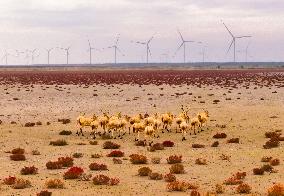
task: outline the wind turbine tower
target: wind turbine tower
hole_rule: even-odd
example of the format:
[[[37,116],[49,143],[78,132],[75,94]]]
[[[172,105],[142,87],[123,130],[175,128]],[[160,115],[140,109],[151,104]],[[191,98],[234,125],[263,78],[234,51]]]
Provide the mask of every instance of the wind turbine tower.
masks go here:
[[[119,37],[120,39],[119,34],[116,39],[115,44],[112,46],[106,47],[109,48],[113,48],[114,50],[114,62],[116,65],[117,61],[117,51],[120,52],[124,57],[124,55],[121,51],[118,46],[119,39]]]
[[[50,64],[50,55],[51,51],[55,48],[48,48],[50,49],[46,49],[47,53],[47,57],[48,65]]]
[[[146,62],[148,65],[149,61],[149,55],[151,55],[151,51],[149,46],[154,37],[153,35],[148,41],[144,42],[138,42],[140,41],[136,42],[137,44],[146,45]]]
[[[229,52],[233,44],[234,60],[235,63],[236,61],[236,41],[237,39],[248,38],[253,37],[251,36],[246,36],[248,35],[240,36],[235,36],[229,29],[224,22],[222,22],[225,27],[230,35],[231,35],[232,39],[232,40],[229,47],[227,51],[227,53]]]
[[[66,53],[66,63],[68,66],[69,62],[69,55],[70,55],[69,51],[71,46],[67,47],[69,48],[59,48],[65,51]]]
[[[180,31],[178,29],[178,32],[180,36],[182,42],[180,46],[178,48],[176,52],[180,50],[179,49],[183,46],[183,51],[184,49],[183,54],[183,59],[185,64],[186,62],[186,44],[188,43],[192,43],[195,41],[186,40],[184,39]]]

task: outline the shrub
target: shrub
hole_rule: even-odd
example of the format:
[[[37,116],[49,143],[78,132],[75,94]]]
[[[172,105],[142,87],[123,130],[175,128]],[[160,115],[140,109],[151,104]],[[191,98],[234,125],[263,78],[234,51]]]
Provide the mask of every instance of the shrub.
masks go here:
[[[223,153],[220,157],[221,160],[225,160],[230,161],[230,156],[224,154]]]
[[[115,150],[111,152],[106,156],[109,157],[123,157],[124,156],[124,152],[123,152],[119,150]]]
[[[90,141],[89,144],[92,145],[98,145],[98,141]]]
[[[191,190],[190,196],[201,196],[201,195],[197,190],[193,190],[192,192]]]
[[[270,162],[270,161],[273,157],[264,156],[263,158],[262,156],[261,162]]]
[[[93,154],[92,153],[91,158],[100,158],[104,156],[100,154],[95,153],[97,154]]]
[[[221,185],[223,184],[217,184],[216,183],[215,188],[216,193],[221,194],[225,192],[225,190],[224,186]]]
[[[32,155],[40,155],[41,153],[37,150],[32,150]]]
[[[45,186],[48,188],[53,189],[63,189],[64,187],[64,182],[60,179],[49,179],[45,182]]]
[[[242,180],[238,179],[234,177],[231,177],[224,181],[224,184],[229,185],[237,185],[243,183]]]
[[[41,121],[37,121],[36,124],[37,125],[39,126],[43,124],[42,123]]]
[[[112,136],[109,134],[103,134],[100,136],[102,140],[107,140],[112,139]]]
[[[270,160],[270,165],[272,166],[276,166],[280,164],[280,160],[278,159],[274,159]]]
[[[196,159],[195,163],[198,165],[207,165],[207,160],[202,158],[197,158],[199,159]]]
[[[116,149],[120,148],[120,145],[112,142],[110,141],[106,141],[103,145],[103,149]]]
[[[71,123],[71,120],[66,118],[61,118],[63,119],[58,119],[58,122],[62,122],[60,123],[65,124]]]
[[[59,140],[51,141],[49,145],[58,146],[64,146],[69,144],[63,139],[57,139]]]
[[[279,133],[274,131],[272,132],[266,132],[265,135],[266,138],[275,138],[273,137],[279,138],[281,134],[282,133]]]
[[[26,122],[24,126],[27,127],[31,127],[35,126],[35,123],[31,122],[27,122],[27,124]]]
[[[243,193],[247,194],[251,192],[251,186],[245,183],[241,183],[243,184],[238,185],[236,189],[236,192],[239,193]]]
[[[192,144],[192,148],[205,148],[205,145],[199,144]]]
[[[58,159],[58,163],[59,163],[64,167],[72,167],[74,165],[73,161],[75,160],[71,157],[59,157]]]
[[[98,185],[117,185],[119,183],[119,179],[117,178],[109,178],[108,176],[100,174],[100,175],[95,176],[93,179],[93,184]]]
[[[224,133],[216,133],[213,137],[213,138],[218,139],[222,139],[227,137],[228,136]]]
[[[268,196],[284,196],[284,185],[279,183],[280,184],[275,184],[271,187],[268,189]]]
[[[267,172],[273,172],[273,167],[271,165],[267,164],[264,165],[260,168]]]
[[[142,147],[146,146],[146,142],[142,140],[137,141],[135,142],[135,146],[144,146]]]
[[[138,170],[138,175],[141,176],[147,176],[153,171],[148,167],[143,167]]]
[[[153,157],[152,159],[151,157],[151,162],[154,164],[160,164],[161,158],[157,157]]]
[[[232,138],[228,140],[227,139],[227,143],[239,143],[239,138]]]
[[[25,152],[25,150],[21,148],[16,148],[12,150],[11,153],[14,154],[24,154]]]
[[[76,158],[80,158],[83,157],[83,153],[81,153],[75,152],[77,153],[73,153],[72,157]]]
[[[182,161],[182,156],[181,155],[177,156],[179,155],[172,155],[170,156],[166,159],[169,164],[181,163]]]
[[[10,154],[10,159],[14,161],[25,161],[26,159],[25,155],[23,154],[12,154],[11,156]]]
[[[36,166],[33,166],[29,167],[25,167],[21,169],[21,174],[24,175],[34,175],[38,173],[38,168],[34,167]]]
[[[108,170],[107,167],[107,165],[103,164],[95,163],[91,163],[89,166],[90,170],[100,171],[103,170]]]
[[[263,145],[264,150],[265,149],[269,149],[278,147],[280,143],[278,139],[279,138],[271,138],[270,140],[265,143],[265,145]]]
[[[149,179],[154,180],[162,180],[163,179],[163,175],[156,172],[152,173],[152,171],[149,175]]]
[[[38,196],[51,196],[52,194],[53,193],[46,190],[44,190],[36,194]]]
[[[244,179],[246,176],[246,172],[238,172],[233,175],[236,179]]]
[[[164,176],[164,180],[167,182],[172,182],[176,181],[176,179],[175,175],[171,174],[173,173],[169,173]]]
[[[176,164],[171,165],[170,169],[169,167],[170,173],[178,174],[182,174],[185,173],[184,166],[182,164],[178,163]]]
[[[11,186],[15,189],[22,189],[27,188],[31,186],[31,182],[28,180],[20,178],[18,178],[14,181],[16,182]]]
[[[14,176],[11,176],[7,177],[3,179],[3,183],[6,185],[13,185],[15,183],[16,179],[16,177]]]
[[[152,146],[148,146],[147,149],[147,151],[151,152],[155,152],[157,150]]]
[[[164,150],[164,147],[162,143],[156,143],[151,146],[156,150]]]
[[[184,181],[173,181],[175,182],[171,182],[167,184],[167,190],[171,192],[174,191],[183,191],[183,192],[187,190],[188,188],[188,183]]]
[[[64,130],[63,130],[59,132],[59,135],[71,135],[72,133],[72,131]]]
[[[212,143],[211,147],[218,147],[219,145],[219,143],[220,142],[216,141]]]
[[[164,147],[173,147],[174,146],[174,142],[168,140],[166,141],[165,141],[162,143]]]
[[[46,163],[46,165],[47,169],[52,170],[57,169],[61,169],[62,168],[62,164],[57,161],[54,162],[50,161]]]
[[[264,174],[264,170],[261,168],[254,168],[253,170],[253,174],[256,175],[263,175]]]
[[[75,179],[79,178],[80,175],[84,173],[84,170],[82,168],[78,167],[72,167],[70,168],[65,172],[63,176],[65,180],[66,179]]]
[[[116,164],[122,164],[122,160],[117,158],[113,158],[113,163]]]
[[[132,154],[128,157],[130,157],[130,162],[133,164],[146,164],[147,162],[147,157],[143,155],[136,154]]]
[[[110,178],[109,182],[107,183],[111,186],[119,184],[120,180],[117,178]]]

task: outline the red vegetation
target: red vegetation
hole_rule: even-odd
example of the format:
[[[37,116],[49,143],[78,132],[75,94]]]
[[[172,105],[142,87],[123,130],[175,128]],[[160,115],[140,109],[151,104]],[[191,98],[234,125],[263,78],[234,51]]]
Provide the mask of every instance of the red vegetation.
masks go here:
[[[168,140],[166,141],[165,141],[162,143],[164,147],[173,147],[174,146],[174,142]]]
[[[76,179],[80,177],[80,174],[81,176],[84,172],[84,170],[82,168],[78,167],[72,167],[70,168],[65,172],[63,177],[65,178],[63,179]]]
[[[89,166],[90,170],[100,171],[103,170],[108,170],[107,167],[107,165],[103,164],[95,163],[91,163]]]
[[[24,175],[33,175],[38,173],[38,168],[34,167],[36,166],[33,166],[29,167],[25,167],[21,169],[21,174]]]
[[[164,176],[164,180],[167,182],[172,182],[176,181],[176,179],[175,175],[171,174],[173,173],[169,173]]]
[[[10,177],[7,177],[3,179],[3,183],[7,185],[13,185],[15,183],[16,179],[16,177],[12,176],[8,176]]]
[[[172,155],[167,158],[167,162],[170,164],[181,163],[182,161],[182,156],[180,155]]]
[[[52,194],[53,193],[46,190],[44,190],[36,194],[38,196],[51,196]]]
[[[115,150],[111,152],[106,156],[109,157],[123,157],[124,156],[124,152],[123,152],[119,150]]]
[[[213,137],[213,138],[218,139],[222,139],[227,137],[228,136],[224,133],[216,133]]]
[[[93,184],[96,185],[116,185],[121,181],[117,178],[109,178],[108,176],[104,175],[101,174],[101,175],[94,176],[93,180]]]
[[[71,157],[59,157],[58,159],[58,163],[62,165],[64,167],[72,167],[74,163],[73,164],[74,159]]]
[[[10,159],[14,161],[25,161],[26,159],[25,155],[23,154],[12,154],[11,156],[10,154]]]
[[[12,150],[11,153],[14,154],[24,154],[25,152],[25,150],[21,148],[16,148]]]
[[[106,149],[116,149],[120,148],[120,145],[112,142],[111,141],[107,141],[103,144],[103,148]]]

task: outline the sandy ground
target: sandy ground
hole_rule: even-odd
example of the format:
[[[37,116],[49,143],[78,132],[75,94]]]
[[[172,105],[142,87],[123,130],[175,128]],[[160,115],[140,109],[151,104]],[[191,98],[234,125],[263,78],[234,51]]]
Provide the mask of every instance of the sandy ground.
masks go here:
[[[6,185],[0,185],[0,195],[33,195],[45,189],[44,184],[47,178],[63,178],[63,174],[67,169],[55,170],[47,170],[45,164],[50,160],[55,160],[61,156],[70,156],[75,152],[80,152],[85,155],[81,158],[75,159],[75,166],[82,166],[87,173],[95,175],[99,173],[120,178],[120,184],[116,186],[96,186],[91,183],[74,180],[65,180],[66,189],[52,190],[54,195],[188,195],[190,191],[183,193],[177,192],[173,193],[167,192],[165,180],[156,181],[137,176],[137,171],[142,165],[132,165],[128,160],[124,160],[122,165],[114,165],[111,158],[105,156],[110,150],[102,149],[103,140],[98,139],[99,145],[95,146],[89,145],[90,137],[79,137],[75,135],[77,129],[75,120],[82,111],[90,116],[94,113],[101,114],[103,110],[112,113],[121,112],[125,114],[164,112],[170,111],[179,114],[181,104],[190,106],[190,115],[194,116],[204,108],[210,112],[210,120],[205,131],[200,133],[196,136],[187,135],[187,140],[182,142],[182,135],[174,133],[164,133],[154,142],[161,142],[165,140],[171,140],[175,142],[175,147],[149,153],[145,147],[138,147],[134,145],[134,135],[127,135],[122,139],[113,140],[121,145],[121,150],[125,152],[126,157],[133,153],[145,154],[148,158],[155,157],[162,157],[161,164],[155,165],[151,163],[147,164],[152,170],[164,174],[169,173],[169,165],[166,161],[167,157],[174,154],[182,155],[186,173],[177,175],[177,179],[199,183],[201,192],[214,191],[215,183],[221,183],[237,171],[244,171],[248,173],[245,182],[251,185],[253,194],[265,195],[267,188],[277,182],[284,182],[284,145],[282,141],[280,147],[272,149],[263,149],[262,145],[267,141],[264,135],[266,131],[283,130],[284,124],[284,89],[266,87],[254,89],[254,84],[247,89],[241,87],[237,89],[221,88],[217,86],[208,86],[201,88],[183,85],[171,86],[165,85],[159,86],[149,85],[145,86],[131,85],[97,85],[86,88],[75,85],[60,85],[62,91],[58,91],[54,85],[34,85],[31,92],[18,85],[1,85],[0,90],[0,120],[4,121],[0,127],[0,179],[12,175],[29,179],[32,183],[32,187],[22,190],[16,190]],[[254,176],[251,170],[264,164],[260,161],[263,156],[270,156],[281,159],[280,165],[275,167],[279,173],[267,173],[262,176]],[[226,139],[220,140],[220,146],[216,148],[210,147],[214,140],[212,136],[218,132],[225,132],[229,138],[240,137],[240,144],[227,144]],[[9,154],[4,152],[20,146],[26,150],[27,161],[14,162],[9,159]],[[38,175],[21,176],[20,171],[21,167],[34,165],[40,169]],[[88,165],[93,162],[106,163],[110,171],[97,172],[89,170]],[[61,147],[50,146],[49,141],[63,138],[67,140],[69,145]],[[28,121],[33,122],[39,121],[43,122],[43,126],[27,127],[22,126]],[[208,159],[208,165],[202,166],[195,164],[195,158],[204,158]],[[225,195],[235,194],[235,186],[225,186],[226,190]],[[70,118],[72,122],[66,125],[57,122],[57,118]],[[59,136],[60,130],[72,130],[73,134],[69,136]],[[194,149],[190,146],[194,143],[206,144],[204,149]],[[231,161],[222,161],[219,157],[222,153],[231,156]],[[97,159],[90,158],[93,153],[102,153],[104,157]],[[42,155],[35,156],[30,153],[33,149],[38,149]],[[184,91],[193,95],[187,95],[176,96],[175,93],[183,93]],[[221,100],[218,104],[212,104],[215,99]],[[226,128],[215,127],[217,124],[226,126]],[[88,145],[78,145],[81,141]],[[48,127],[45,122],[52,122]],[[15,121],[15,126],[9,123]],[[16,97],[20,100],[12,100]],[[274,115],[278,118],[270,118]]]

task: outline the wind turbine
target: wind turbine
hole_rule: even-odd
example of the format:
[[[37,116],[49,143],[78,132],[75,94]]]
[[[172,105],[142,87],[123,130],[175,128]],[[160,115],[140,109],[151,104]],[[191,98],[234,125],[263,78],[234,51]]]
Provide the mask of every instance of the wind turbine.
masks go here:
[[[183,46],[184,52],[183,56],[184,54],[184,64],[186,61],[186,43],[192,43],[195,41],[185,40],[184,39],[180,31],[178,29],[178,32],[182,41],[181,45],[179,46],[176,52],[180,50],[179,49]]]
[[[149,59],[149,53],[151,56],[151,51],[149,45],[152,40],[153,40],[154,36],[154,34],[148,41],[144,42],[138,42],[140,41],[135,42],[135,43],[143,45],[146,45],[146,62],[148,65]]]
[[[2,56],[2,60],[5,59],[5,62],[7,66],[8,64],[8,56],[12,55],[6,51],[8,50],[5,50],[5,53],[3,57]]]
[[[227,51],[227,53],[229,52],[233,44],[234,50],[234,62],[236,62],[236,41],[237,39],[248,38],[253,37],[251,36],[246,36],[248,35],[242,36],[234,36],[233,34],[229,29],[224,22],[222,22],[225,27],[231,36],[232,38],[232,40],[229,47]]]
[[[37,56],[35,56],[37,49],[32,49],[34,50],[29,51],[31,54],[31,60],[32,58],[31,64],[34,64],[34,61],[35,57],[37,57],[41,54],[38,54]]]
[[[196,43],[201,44],[202,48],[201,52],[198,54],[202,55],[202,61],[204,65],[205,59],[205,54],[206,50],[205,52],[206,48],[206,47],[203,42],[200,41]]]
[[[114,48],[114,59],[115,65],[117,62],[117,51],[119,51],[124,57],[124,55],[121,51],[118,46],[119,39],[119,37],[120,39],[119,34],[116,39],[116,41],[114,45],[112,46],[106,47],[109,48]]]
[[[88,42],[89,48],[88,52],[89,50],[89,54],[90,66],[92,63],[92,50],[100,51],[100,50],[92,47],[89,39]]]
[[[71,46],[67,47],[69,48],[61,48],[63,47],[59,48],[63,50],[66,52],[66,63],[68,66],[69,62],[69,55],[70,55],[69,51]]]
[[[251,42],[249,42],[246,47],[245,53],[246,55],[245,59],[247,63],[248,55],[248,50],[250,43]]]
[[[48,66],[50,63],[50,55],[51,51],[55,48],[49,48],[45,50],[47,51],[47,56]]]

